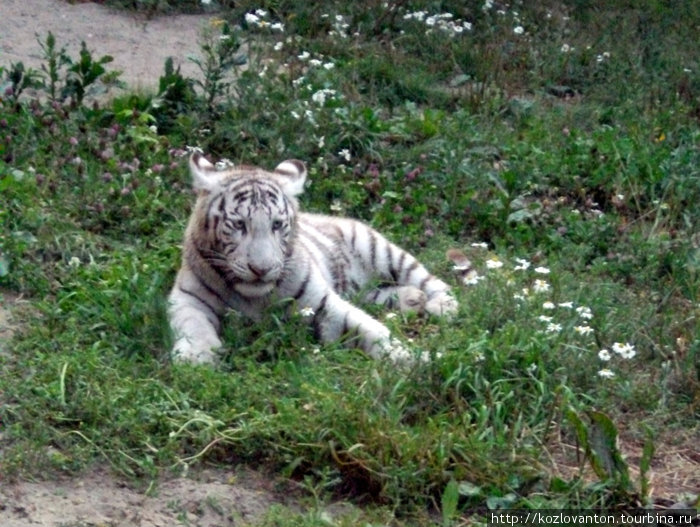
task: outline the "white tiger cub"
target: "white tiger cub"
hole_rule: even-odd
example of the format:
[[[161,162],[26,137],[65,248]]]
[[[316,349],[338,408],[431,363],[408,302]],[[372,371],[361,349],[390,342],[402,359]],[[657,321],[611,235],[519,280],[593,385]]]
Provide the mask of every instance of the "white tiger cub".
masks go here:
[[[391,284],[372,291],[367,300],[387,305],[397,302],[400,309],[422,311],[438,315],[453,315],[459,307],[448,285],[428,272],[413,256],[387,240],[375,230],[356,220],[299,212],[296,198],[303,190],[307,170],[300,160],[283,161],[272,173],[256,167],[240,166],[218,170],[199,153],[192,153],[190,168],[198,196],[185,233],[181,266],[169,298],[169,320],[175,339],[173,360],[194,363],[216,363],[221,342],[218,335],[222,315],[229,307],[258,320],[267,306],[277,299],[293,299],[297,309],[306,315],[323,342],[333,341],[347,333],[356,334],[360,347],[373,358],[387,357],[396,362],[411,362],[414,356],[392,338],[387,327],[340,296],[358,291],[374,277]]]

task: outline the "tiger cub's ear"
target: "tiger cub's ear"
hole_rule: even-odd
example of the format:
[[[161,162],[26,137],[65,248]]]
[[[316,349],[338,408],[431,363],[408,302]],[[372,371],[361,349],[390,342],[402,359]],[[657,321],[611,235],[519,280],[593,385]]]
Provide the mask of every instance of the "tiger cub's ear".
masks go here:
[[[215,189],[224,178],[226,173],[217,170],[215,166],[211,163],[199,152],[195,152],[190,156],[189,165],[193,183],[193,187],[197,190],[211,191]]]
[[[292,159],[281,162],[276,168],[274,172],[277,177],[275,178],[277,182],[281,187],[284,193],[293,197],[297,196],[303,192],[307,173],[305,165],[302,161]]]

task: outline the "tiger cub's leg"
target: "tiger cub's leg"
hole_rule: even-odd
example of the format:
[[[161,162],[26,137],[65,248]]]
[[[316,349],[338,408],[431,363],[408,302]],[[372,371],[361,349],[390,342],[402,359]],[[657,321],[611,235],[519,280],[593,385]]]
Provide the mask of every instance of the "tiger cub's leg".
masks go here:
[[[365,297],[365,301],[379,304],[390,309],[398,307],[400,311],[406,313],[413,312],[421,315],[425,310],[427,299],[426,293],[414,286],[381,286],[369,292]]]
[[[358,257],[365,268],[373,270],[374,274],[383,280],[387,280],[399,286],[415,288],[425,294],[424,310],[433,315],[450,316],[457,312],[458,304],[447,284],[432,274],[412,255],[398,246],[390,242],[375,230],[360,222],[352,221],[344,231],[344,240],[349,246],[352,253]],[[421,303],[412,290],[399,287],[387,294],[398,293],[408,299]]]
[[[396,363],[410,363],[413,358],[410,352],[402,346],[398,339],[392,338],[389,330],[386,326],[355,306],[346,301],[332,292],[314,322],[316,328],[322,340],[326,342],[332,342],[347,334],[355,334],[359,345],[373,359],[388,359]]]
[[[358,346],[374,359],[388,359],[396,363],[406,364],[412,362],[413,358],[412,354],[402,346],[398,340],[392,338],[388,328],[365,312],[342,298],[331,288],[315,265],[309,263],[309,268],[305,276],[296,278],[286,285],[289,289],[289,296],[295,299],[300,310],[310,309],[312,327],[323,342],[334,342],[346,335],[350,335],[357,339]]]
[[[215,364],[218,360],[217,350],[222,344],[218,334],[220,324],[219,317],[223,306],[201,287],[196,288],[195,279],[189,280],[186,275],[178,277],[169,297],[168,316],[172,332],[175,340],[171,354],[173,361],[200,364]]]

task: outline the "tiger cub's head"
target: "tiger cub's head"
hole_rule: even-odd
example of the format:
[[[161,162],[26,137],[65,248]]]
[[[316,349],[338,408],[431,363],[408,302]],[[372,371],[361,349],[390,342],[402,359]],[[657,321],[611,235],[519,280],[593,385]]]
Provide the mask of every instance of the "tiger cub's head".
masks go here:
[[[229,286],[245,297],[259,297],[270,293],[281,278],[287,260],[292,252],[298,206],[296,197],[302,192],[307,171],[303,163],[297,160],[283,161],[271,172],[256,167],[238,166],[219,170],[196,151],[189,159],[194,188],[200,192],[189,226],[186,243],[192,243],[200,259]]]

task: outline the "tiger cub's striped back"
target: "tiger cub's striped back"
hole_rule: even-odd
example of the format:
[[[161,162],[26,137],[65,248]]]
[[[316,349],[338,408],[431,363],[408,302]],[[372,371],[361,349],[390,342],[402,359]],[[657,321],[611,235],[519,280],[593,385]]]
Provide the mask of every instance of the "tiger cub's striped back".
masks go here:
[[[221,343],[218,335],[221,315],[228,309],[235,309],[255,319],[260,317],[270,302],[291,297],[297,307],[310,315],[309,319],[322,341],[332,341],[347,333],[356,333],[360,346],[373,358],[386,356],[395,361],[409,361],[413,357],[391,335],[384,325],[344,299],[342,295],[361,290],[369,281],[378,279],[387,284],[368,293],[368,300],[388,305],[395,303],[403,310],[425,311],[438,315],[452,315],[458,306],[447,285],[431,274],[412,255],[393,244],[372,228],[356,220],[299,212],[296,197],[302,192],[306,174],[303,162],[292,160],[283,162],[272,172],[244,166],[219,171],[200,154],[194,153],[189,162],[198,197],[186,230],[181,267],[170,295],[169,320],[175,337],[174,360],[201,363],[215,363]]]

